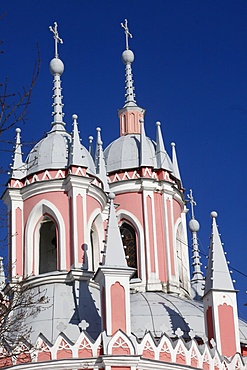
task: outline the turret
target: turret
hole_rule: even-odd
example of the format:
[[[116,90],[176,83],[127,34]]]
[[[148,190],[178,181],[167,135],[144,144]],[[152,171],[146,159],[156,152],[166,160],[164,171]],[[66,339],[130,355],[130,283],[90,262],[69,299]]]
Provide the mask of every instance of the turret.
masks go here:
[[[222,244],[216,223],[217,213],[215,212],[211,212],[212,222],[212,228],[209,251],[207,271],[205,282],[205,293],[203,298],[206,332],[210,344],[212,339],[213,339],[220,354],[229,357],[233,356],[236,352],[240,352],[240,346],[237,309],[236,292],[234,288],[223,249]]]
[[[96,282],[100,283],[101,301],[102,325],[102,330],[105,330],[107,335],[114,335],[116,331],[120,329],[128,335],[131,335],[130,312],[130,293],[129,280],[135,270],[127,265],[122,241],[113,203],[115,196],[113,193],[109,193],[109,199],[110,205],[107,232],[107,238],[105,248],[105,253],[102,264],[99,268],[94,278]]]

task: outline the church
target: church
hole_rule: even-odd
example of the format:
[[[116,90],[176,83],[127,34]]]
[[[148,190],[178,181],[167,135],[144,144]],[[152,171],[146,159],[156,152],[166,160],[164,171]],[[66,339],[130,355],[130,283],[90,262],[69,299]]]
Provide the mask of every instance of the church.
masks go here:
[[[125,101],[118,111],[120,136],[104,149],[102,139],[104,132],[97,128],[96,149],[90,136],[88,149],[81,144],[78,115],[72,115],[73,128],[72,133],[67,132],[63,114],[62,77],[64,65],[58,54],[58,46],[64,41],[59,37],[57,23],[50,27],[55,43],[55,54],[50,63],[50,71],[53,78],[53,119],[45,137],[35,144],[26,158],[22,155],[21,130],[17,128],[12,168],[3,198],[9,213],[9,252],[11,271],[6,287],[2,264],[0,273],[3,295],[21,282],[26,291],[44,292],[46,298],[41,309],[25,315],[19,325],[28,328],[29,337],[17,342],[14,349],[4,342],[0,350],[0,368],[18,369],[117,370],[185,369],[198,368],[207,370],[246,369],[247,343],[247,324],[238,317],[237,299],[217,225],[217,211],[211,211],[212,226],[206,276],[202,273],[198,240],[199,222],[195,219],[193,194],[190,190],[188,203],[181,177],[175,143],[171,143],[171,156],[166,149],[160,122],[156,122],[156,139],[150,139],[145,132],[145,109],[139,106],[136,100],[132,69],[134,54],[129,45],[131,36],[126,19],[121,25],[126,37],[122,60],[125,66]],[[192,265],[190,266],[188,243],[192,238]],[[188,205],[191,205],[192,219],[187,219]],[[18,309],[10,315],[18,317]]]

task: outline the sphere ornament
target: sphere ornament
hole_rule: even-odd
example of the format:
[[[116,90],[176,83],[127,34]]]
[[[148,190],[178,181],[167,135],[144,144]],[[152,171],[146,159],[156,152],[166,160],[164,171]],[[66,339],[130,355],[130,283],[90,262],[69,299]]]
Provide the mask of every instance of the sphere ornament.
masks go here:
[[[115,193],[111,192],[110,192],[108,196],[110,201],[113,201],[115,198]]]
[[[127,49],[129,50],[125,50],[122,54],[122,60],[124,64],[133,63],[134,59],[134,54],[131,50]]]
[[[188,226],[191,232],[198,232],[200,228],[200,226],[199,222],[195,219],[191,219],[189,222]]]
[[[216,211],[212,211],[210,215],[212,218],[217,218],[218,215]]]
[[[50,63],[50,71],[53,76],[58,75],[62,75],[64,71],[64,65],[62,61],[58,58],[53,58]]]

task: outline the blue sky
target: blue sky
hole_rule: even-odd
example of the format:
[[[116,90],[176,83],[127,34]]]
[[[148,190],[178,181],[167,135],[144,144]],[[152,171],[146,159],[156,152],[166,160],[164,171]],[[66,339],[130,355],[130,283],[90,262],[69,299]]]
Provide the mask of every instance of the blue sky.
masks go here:
[[[127,17],[133,38],[130,42],[130,47],[136,55],[133,65],[137,104],[146,109],[145,127],[147,135],[155,140],[155,121],[160,120],[167,150],[170,154],[170,142],[175,141],[183,183],[187,193],[192,187],[197,206],[194,212],[201,226],[199,234],[202,252],[207,254],[211,227],[210,212],[215,209],[218,213],[218,224],[231,266],[246,274],[246,222],[247,198],[245,189],[247,160],[247,4],[245,0],[223,1],[203,0],[148,0],[108,0],[89,0],[17,1],[1,1],[1,13],[7,13],[0,21],[1,37],[4,41],[0,58],[1,81],[9,76],[9,92],[14,91],[29,83],[36,57],[36,44],[38,42],[42,61],[40,76],[34,91],[27,123],[22,127],[22,139],[24,143],[36,142],[50,129],[52,96],[52,77],[49,71],[49,63],[54,55],[54,42],[48,27],[56,21],[59,25],[59,33],[65,43],[59,47],[59,54],[65,65],[65,71],[62,77],[66,130],[71,131],[71,115],[75,113],[79,116],[79,123],[83,144],[87,147],[89,134],[95,136],[95,128],[100,126],[105,147],[120,134],[117,110],[124,105],[124,66],[120,58],[125,45],[124,34],[120,24]],[[241,316],[247,318],[247,307],[242,306],[247,300],[245,293],[247,278],[234,271],[233,276],[239,299],[239,309]],[[15,133],[13,129],[0,138],[0,165],[6,168],[11,161],[11,144],[5,144],[3,140],[13,140]],[[30,148],[24,145],[23,150],[26,154]]]

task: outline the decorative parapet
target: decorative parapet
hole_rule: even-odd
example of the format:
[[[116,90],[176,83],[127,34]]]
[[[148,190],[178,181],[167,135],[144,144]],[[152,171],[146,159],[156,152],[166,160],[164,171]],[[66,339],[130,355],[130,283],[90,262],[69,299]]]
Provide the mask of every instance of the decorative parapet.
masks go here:
[[[242,370],[247,369],[244,359],[241,355],[237,353],[230,359],[220,356],[216,348],[210,348],[207,343],[200,344],[194,339],[187,342],[180,338],[174,341],[164,334],[157,342],[149,332],[139,342],[134,335],[128,336],[120,330],[110,337],[107,337],[105,333],[100,334],[96,341],[95,341],[83,330],[75,343],[74,343],[61,332],[53,345],[41,334],[39,336],[34,347],[28,352],[28,347],[20,343],[20,348],[19,355],[12,358],[8,357],[8,352],[4,349],[0,350],[0,367],[11,367],[16,364],[15,369],[36,369],[38,364],[54,361],[54,369],[66,368],[68,367],[59,367],[59,361],[64,364],[66,363],[80,361],[83,368],[92,368],[92,364],[99,364],[101,369],[109,365],[116,369],[119,362],[124,361],[125,367],[133,369],[167,369],[174,368],[181,369],[181,365],[185,368],[198,368],[206,370]],[[25,346],[26,351],[21,354],[21,347]]]

